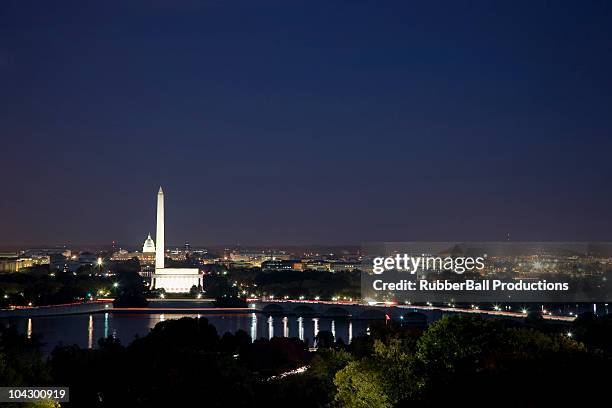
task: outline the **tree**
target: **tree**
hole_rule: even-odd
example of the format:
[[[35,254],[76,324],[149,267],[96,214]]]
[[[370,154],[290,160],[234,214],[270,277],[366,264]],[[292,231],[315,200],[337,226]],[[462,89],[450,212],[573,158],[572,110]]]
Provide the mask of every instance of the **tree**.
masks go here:
[[[325,330],[320,330],[317,334],[314,339],[317,347],[320,348],[331,348],[333,347],[335,343],[335,339],[333,333],[329,331]]]
[[[26,386],[34,384],[47,384],[50,380],[50,374],[48,368],[41,358],[40,349],[41,344],[36,336],[30,339],[26,338],[26,336],[18,333],[14,327],[0,328],[0,384],[4,385],[21,386]]]
[[[192,285],[192,286],[189,291],[189,296],[194,298],[197,297],[198,294],[200,294],[201,290],[202,289],[195,285]]]
[[[62,405],[58,402],[53,400],[43,400],[39,401],[31,402],[25,404],[23,408],[60,408],[61,406]]]
[[[118,287],[117,288],[118,295],[114,301],[114,307],[147,307],[148,302],[145,296],[145,288],[141,276],[136,272],[124,272],[119,275]]]
[[[334,400],[342,407],[353,408],[388,408],[393,406],[385,392],[383,384],[383,379],[380,375],[380,369],[370,359],[362,359],[364,360],[350,362],[346,367],[338,372],[335,377],[334,382],[337,388],[337,393]]]

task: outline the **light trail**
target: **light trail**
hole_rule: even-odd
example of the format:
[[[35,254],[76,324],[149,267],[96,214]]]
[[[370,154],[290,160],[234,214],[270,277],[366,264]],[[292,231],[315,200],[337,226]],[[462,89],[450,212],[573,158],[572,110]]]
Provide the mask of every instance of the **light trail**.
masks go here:
[[[352,301],[335,301],[313,300],[300,300],[284,299],[280,300],[272,299],[263,301],[253,298],[248,298],[247,302],[255,303],[259,302],[274,303],[323,304],[328,305],[345,305],[370,307],[375,308],[391,308],[396,307],[404,309],[431,310],[438,310],[444,312],[461,313],[465,313],[506,317],[524,318],[527,314],[520,312],[515,312],[475,309],[469,309],[435,306],[400,305],[393,302],[386,304],[374,304],[370,305]],[[570,322],[575,320],[577,316],[559,316],[543,314],[543,319]]]

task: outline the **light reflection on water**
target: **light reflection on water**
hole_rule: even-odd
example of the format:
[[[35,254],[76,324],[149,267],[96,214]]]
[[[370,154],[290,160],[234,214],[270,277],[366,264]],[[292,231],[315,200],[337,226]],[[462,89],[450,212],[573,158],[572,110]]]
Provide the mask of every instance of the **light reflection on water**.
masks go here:
[[[107,312],[105,313],[104,314],[104,337],[108,337],[109,327],[109,313]]]
[[[304,318],[300,317],[298,319],[298,336],[300,340],[304,341],[304,324],[303,319]]]
[[[283,336],[285,337],[289,337],[289,332],[288,317],[283,317],[282,321],[283,323]]]
[[[250,335],[253,342],[257,337],[257,315],[254,313],[253,312],[251,316],[251,320]]]
[[[89,315],[88,320],[88,342],[87,347],[88,349],[92,349],[93,347],[93,315]]]
[[[40,335],[43,343],[43,352],[48,353],[58,344],[70,345],[75,344],[83,348],[95,348],[99,338],[111,336],[117,338],[125,345],[129,344],[135,337],[144,336],[158,323],[168,319],[177,319],[182,317],[205,318],[215,326],[219,335],[229,332],[243,330],[250,334],[252,339],[271,338],[275,336],[298,337],[312,346],[318,332],[324,330],[332,332],[336,339],[341,339],[347,344],[351,342],[354,336],[365,333],[371,320],[349,320],[345,318],[333,318],[329,317],[305,318],[301,316],[271,316],[257,313],[243,314],[218,314],[213,315],[148,313],[142,314],[120,313],[106,313],[99,314],[0,319],[0,324],[4,326],[15,326],[18,331],[28,336]]]
[[[270,339],[275,336],[274,335],[273,317],[271,316],[269,316],[268,321],[268,339]]]

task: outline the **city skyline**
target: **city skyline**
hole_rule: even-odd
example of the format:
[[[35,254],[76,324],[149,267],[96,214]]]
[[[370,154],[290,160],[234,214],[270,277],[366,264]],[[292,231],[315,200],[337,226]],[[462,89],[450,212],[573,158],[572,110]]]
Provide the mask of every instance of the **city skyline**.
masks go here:
[[[603,2],[490,4],[486,2],[433,4],[395,3],[387,8],[374,3],[289,4],[272,0],[256,7],[248,2],[153,2],[47,3],[5,1],[0,7],[4,45],[0,51],[0,109],[2,144],[3,197],[0,201],[0,247],[39,245],[109,245],[113,241],[138,246],[151,230],[155,212],[149,194],[161,185],[174,197],[167,207],[170,244],[264,246],[358,244],[370,241],[447,240],[529,240],[612,240],[610,175],[612,140],[611,24],[612,5]]]
[[[301,407],[392,408],[414,406],[579,406],[607,399],[612,356],[612,27],[612,1],[436,1],[128,0],[3,0],[0,4],[0,305],[0,401],[28,407]]]

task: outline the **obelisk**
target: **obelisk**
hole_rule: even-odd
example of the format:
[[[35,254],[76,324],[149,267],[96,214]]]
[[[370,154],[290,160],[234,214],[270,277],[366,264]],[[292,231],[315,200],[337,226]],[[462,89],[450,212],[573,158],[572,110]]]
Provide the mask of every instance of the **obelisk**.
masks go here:
[[[157,197],[157,214],[156,237],[156,245],[155,266],[155,270],[164,268],[165,245],[164,240],[164,194],[161,186],[160,186]]]

